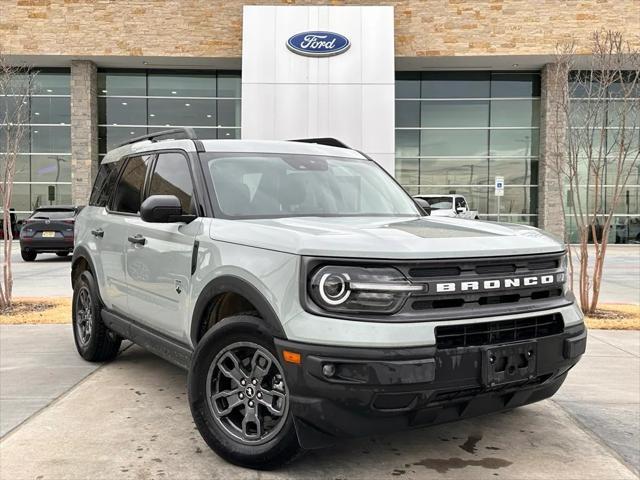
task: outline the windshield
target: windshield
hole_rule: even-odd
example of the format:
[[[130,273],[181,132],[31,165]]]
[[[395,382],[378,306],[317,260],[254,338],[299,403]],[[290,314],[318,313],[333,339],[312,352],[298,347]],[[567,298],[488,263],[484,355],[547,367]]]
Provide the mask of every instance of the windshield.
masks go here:
[[[452,198],[448,197],[421,197],[428,202],[432,210],[445,210],[452,209]]]
[[[266,218],[310,216],[419,216],[414,203],[407,193],[375,163],[367,160],[307,155],[230,153],[201,155],[207,160],[218,206],[223,216],[231,218]]]
[[[37,210],[32,213],[31,219],[43,219],[56,220],[74,218],[74,210],[65,209],[59,210],[45,209],[47,210]]]

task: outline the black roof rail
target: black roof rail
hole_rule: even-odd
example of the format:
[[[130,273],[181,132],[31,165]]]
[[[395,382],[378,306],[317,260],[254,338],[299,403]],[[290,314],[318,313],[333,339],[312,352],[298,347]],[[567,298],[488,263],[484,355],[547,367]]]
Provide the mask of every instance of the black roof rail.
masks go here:
[[[169,129],[133,138],[117,146],[119,147],[130,144],[145,140],[148,140],[152,142],[155,141],[161,137],[178,134],[183,135],[185,139],[189,139],[195,141],[199,140],[194,130],[194,129],[185,127],[181,127],[177,128]]]
[[[329,137],[323,138],[316,138],[294,139],[289,141],[305,143],[311,143],[342,148],[350,149],[352,148],[348,146],[341,141],[337,139]]]

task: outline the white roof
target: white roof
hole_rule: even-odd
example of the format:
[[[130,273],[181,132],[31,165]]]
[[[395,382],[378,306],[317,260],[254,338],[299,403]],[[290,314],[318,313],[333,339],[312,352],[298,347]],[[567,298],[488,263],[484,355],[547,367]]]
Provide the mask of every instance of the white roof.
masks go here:
[[[355,150],[304,142],[268,140],[236,140],[232,139],[222,140],[206,140],[201,140],[206,152],[251,153],[275,153],[309,155],[318,155],[365,159],[363,155]],[[122,146],[108,152],[102,163],[107,163],[118,160],[123,156],[133,153],[141,153],[163,149],[180,149],[192,152],[196,150],[195,145],[192,140],[182,139],[168,139],[151,142],[146,140]]]

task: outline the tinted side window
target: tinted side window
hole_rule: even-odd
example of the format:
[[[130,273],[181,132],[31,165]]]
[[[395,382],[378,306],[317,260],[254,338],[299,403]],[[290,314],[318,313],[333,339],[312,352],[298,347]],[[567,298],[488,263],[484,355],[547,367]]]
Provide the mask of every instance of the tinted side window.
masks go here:
[[[113,191],[122,160],[119,160],[115,162],[103,163],[99,168],[93,187],[89,202],[89,205],[105,207]]]
[[[193,200],[193,185],[187,158],[182,154],[173,152],[159,153],[154,171],[151,177],[150,187],[148,195],[174,195],[179,199],[184,213],[196,214],[195,203]]]
[[[147,155],[143,156],[130,157],[127,161],[122,174],[119,179],[115,194],[111,203],[111,209],[118,212],[129,213],[138,213],[140,209],[141,197],[148,165],[151,157]]]

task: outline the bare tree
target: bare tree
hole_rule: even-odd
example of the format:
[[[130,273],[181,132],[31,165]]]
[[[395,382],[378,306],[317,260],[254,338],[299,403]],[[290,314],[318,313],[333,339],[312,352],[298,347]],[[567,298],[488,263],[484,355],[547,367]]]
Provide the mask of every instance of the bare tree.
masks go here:
[[[20,66],[12,66],[5,58],[0,55],[0,202],[2,210],[3,260],[2,278],[0,282],[0,311],[11,307],[13,280],[12,273],[11,256],[13,235],[11,217],[11,204],[17,157],[26,138],[29,116],[29,98],[32,92],[33,76],[28,67]]]
[[[640,154],[640,52],[625,41],[621,33],[612,31],[599,31],[592,34],[591,51],[586,55],[576,55],[574,43],[559,45],[553,72],[555,85],[562,85],[564,89],[552,105],[558,127],[555,132],[553,157],[560,184],[559,194],[565,199],[563,203],[565,225],[571,221],[577,233],[578,246],[570,249],[571,284],[577,266],[578,292],[583,311],[589,313],[595,311],[598,304],[605,257],[614,216],[620,204],[630,177],[636,172]],[[594,258],[589,262],[589,242],[593,242]]]

